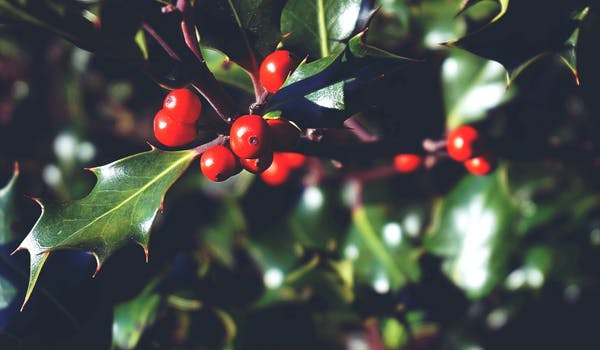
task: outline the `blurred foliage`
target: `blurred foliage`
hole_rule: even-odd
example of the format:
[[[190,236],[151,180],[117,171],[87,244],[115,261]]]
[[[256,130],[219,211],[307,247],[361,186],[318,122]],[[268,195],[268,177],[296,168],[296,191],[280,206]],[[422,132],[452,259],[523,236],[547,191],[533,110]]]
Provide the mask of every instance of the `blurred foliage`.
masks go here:
[[[0,183],[7,184],[0,192],[0,349],[26,349],[464,349],[595,348],[600,301],[600,195],[598,145],[598,10],[595,1],[324,0],[311,2],[274,0],[194,1],[199,38],[209,68],[232,96],[238,111],[246,111],[253,100],[252,77],[261,58],[280,44],[306,59],[266,107],[307,127],[335,127],[351,116],[382,139],[396,140],[400,149],[443,138],[447,129],[467,123],[477,125],[500,160],[498,170],[486,177],[472,177],[460,166],[439,155],[432,167],[413,174],[370,179],[368,175],[392,163],[387,154],[347,155],[341,170],[329,160],[313,157],[281,187],[271,187],[246,172],[217,185],[202,179],[195,162],[171,187],[151,229],[148,265],[139,246],[122,244],[130,238],[126,227],[137,224],[126,216],[105,224],[126,239],[110,246],[118,249],[94,279],[95,260],[82,251],[53,250],[28,306],[19,314],[19,306],[27,290],[29,261],[25,253],[9,256],[36,223],[41,210],[23,194],[72,205],[91,192],[96,178],[83,170],[146,151],[152,139],[152,116],[160,108],[166,87],[184,85],[193,78],[192,57],[182,38],[178,13],[160,13],[167,1],[0,0],[0,123]],[[177,63],[166,54],[142,24],[152,26],[182,59]],[[145,203],[144,219],[152,218],[168,182]],[[125,169],[151,172],[161,162],[149,161]],[[214,130],[202,130],[197,143],[212,140]],[[79,244],[71,247],[93,252],[97,242]],[[325,134],[348,139],[344,131],[325,129]],[[80,212],[82,222],[95,216]],[[12,171],[15,160],[20,164],[20,173]],[[111,208],[112,199],[97,204]],[[207,116],[216,116],[205,102]],[[105,237],[91,232],[91,241]]]

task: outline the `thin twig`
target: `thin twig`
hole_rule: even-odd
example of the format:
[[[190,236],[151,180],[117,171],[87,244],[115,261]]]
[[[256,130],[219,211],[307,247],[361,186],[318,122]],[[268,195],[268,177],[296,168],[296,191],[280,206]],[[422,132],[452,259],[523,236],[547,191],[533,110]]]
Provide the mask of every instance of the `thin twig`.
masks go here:
[[[376,136],[367,129],[359,122],[352,118],[350,118],[344,121],[344,126],[350,130],[358,137],[360,141],[369,142],[378,140],[378,137]]]
[[[207,150],[215,146],[221,145],[225,145],[229,140],[229,136],[220,135],[211,141],[204,144],[198,146],[192,149],[197,155],[199,155],[203,153]]]
[[[151,25],[146,22],[142,22],[142,28],[152,36],[168,55],[173,59],[179,62],[183,62],[179,56],[172,48],[154,29]]]

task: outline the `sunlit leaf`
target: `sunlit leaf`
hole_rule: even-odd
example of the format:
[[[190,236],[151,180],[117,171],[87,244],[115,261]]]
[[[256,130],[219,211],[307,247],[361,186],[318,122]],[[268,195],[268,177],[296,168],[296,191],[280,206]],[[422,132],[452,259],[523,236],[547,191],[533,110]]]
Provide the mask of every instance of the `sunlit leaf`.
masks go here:
[[[513,243],[513,222],[516,210],[506,184],[506,176],[504,168],[500,168],[494,173],[485,177],[467,176],[441,201],[434,223],[425,240],[427,250],[444,258],[443,268],[446,274],[471,297],[483,297],[492,290],[502,278],[506,270]]]
[[[112,330],[112,344],[121,349],[134,349],[137,345],[145,329],[152,325],[156,318],[157,313],[161,300],[161,296],[152,291],[155,285],[151,284],[134,298],[118,305],[114,308],[114,312]]]

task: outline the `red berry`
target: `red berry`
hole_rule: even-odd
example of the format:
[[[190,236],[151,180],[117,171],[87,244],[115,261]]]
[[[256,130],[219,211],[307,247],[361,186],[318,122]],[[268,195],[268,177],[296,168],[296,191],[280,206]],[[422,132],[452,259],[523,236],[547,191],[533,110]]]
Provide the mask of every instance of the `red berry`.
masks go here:
[[[272,164],[264,171],[260,175],[262,180],[269,185],[273,186],[277,186],[281,185],[287,181],[291,173],[291,169],[287,163],[284,157],[279,153],[274,153],[273,158]]]
[[[195,123],[199,118],[202,106],[199,98],[194,93],[187,89],[174,89],[165,98],[163,108],[167,111],[169,111],[169,115],[178,122],[191,124]]]
[[[418,169],[422,163],[422,159],[419,155],[411,154],[399,154],[394,157],[394,166],[397,171],[401,173],[411,173]]]
[[[256,158],[260,156],[266,151],[270,149],[271,142],[270,141],[271,137],[268,125],[264,119],[257,115],[243,115],[235,120],[232,125],[230,131],[230,145],[233,152],[240,158]]]
[[[203,153],[200,160],[200,167],[203,174],[210,180],[217,182],[223,181],[236,174],[241,171],[239,161],[229,148],[220,145],[218,146],[214,146]]]
[[[172,117],[163,109],[156,114],[154,120],[154,135],[157,140],[164,145],[171,147],[181,146],[191,142],[196,138],[196,130],[194,125],[190,124],[185,124],[172,119]]]
[[[280,154],[290,168],[294,169],[302,167],[305,163],[307,158],[305,155],[299,153],[289,152],[281,152],[277,153]]]
[[[248,159],[240,159],[240,162],[243,167],[250,172],[256,174],[262,173],[265,170],[272,164],[273,158],[273,152],[267,152],[258,158]]]
[[[463,162],[477,155],[479,144],[482,142],[478,131],[474,128],[470,126],[460,126],[450,132],[447,138],[447,150],[450,157],[457,161]]]
[[[487,175],[494,169],[495,165],[495,161],[494,157],[488,154],[483,154],[485,155],[478,156],[470,159],[464,162],[466,168],[471,174],[479,176]]]
[[[288,150],[296,146],[300,138],[301,130],[296,126],[287,120],[282,118],[275,119],[267,119],[266,121],[269,126],[272,139],[272,145],[274,150]]]
[[[290,52],[286,50],[277,50],[266,57],[263,61],[260,67],[259,74],[260,81],[267,91],[271,93],[276,93],[283,84],[292,70],[297,66],[297,58]]]

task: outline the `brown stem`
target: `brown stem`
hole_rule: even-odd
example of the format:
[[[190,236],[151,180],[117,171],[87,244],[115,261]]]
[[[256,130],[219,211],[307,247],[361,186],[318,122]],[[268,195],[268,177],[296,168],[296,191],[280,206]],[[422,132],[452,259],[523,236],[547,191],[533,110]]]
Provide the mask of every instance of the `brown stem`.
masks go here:
[[[142,28],[152,36],[168,55],[173,59],[179,62],[183,62],[179,56],[165,40],[156,32],[152,26],[145,22],[142,23]]]
[[[352,118],[350,118],[344,121],[344,126],[353,132],[361,141],[366,142],[379,140],[377,139],[379,138],[372,133],[359,122]]]
[[[220,135],[211,141],[204,144],[198,146],[192,149],[196,154],[196,155],[200,155],[206,151],[207,150],[215,146],[221,145],[225,145],[228,142],[229,138],[228,136]]]

